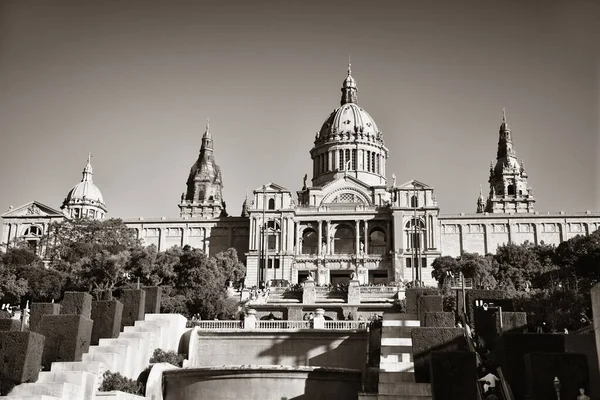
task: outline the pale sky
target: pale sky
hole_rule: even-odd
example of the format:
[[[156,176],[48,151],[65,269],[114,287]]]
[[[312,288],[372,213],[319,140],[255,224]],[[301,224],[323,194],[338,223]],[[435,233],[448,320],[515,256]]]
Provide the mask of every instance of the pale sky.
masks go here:
[[[175,217],[190,168],[198,155],[206,120],[209,116],[217,164],[221,167],[228,213],[239,216],[245,193],[271,181],[295,191],[301,189],[304,174],[312,175],[311,149],[316,132],[339,102],[349,54],[358,88],[358,103],[370,113],[383,133],[390,156],[387,163],[388,183],[395,172],[399,184],[415,178],[434,187],[442,213],[475,212],[480,183],[487,194],[489,165],[495,158],[503,106],[506,110],[518,158],[523,160],[540,211],[600,211],[600,78],[600,1],[594,0],[353,1],[284,1],[72,0],[0,1],[0,212],[35,199],[57,209],[71,187],[79,181],[89,151],[93,153],[94,182],[100,187],[111,217]]]

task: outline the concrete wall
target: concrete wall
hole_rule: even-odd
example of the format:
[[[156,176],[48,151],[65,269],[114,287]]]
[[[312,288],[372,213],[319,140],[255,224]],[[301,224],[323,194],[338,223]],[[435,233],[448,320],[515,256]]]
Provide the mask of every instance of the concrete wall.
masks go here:
[[[315,330],[313,331],[279,332],[210,332],[202,331],[195,337],[190,337],[189,367],[205,367],[223,365],[276,365],[299,366],[317,366],[337,368],[347,368],[361,370],[365,369],[368,337],[368,332],[348,332]]]
[[[274,367],[251,367],[245,368],[233,367],[191,369],[164,371],[164,400],[185,400],[200,399],[223,400],[253,399],[268,400],[295,399],[326,400],[356,400],[361,389],[361,371],[345,370],[330,370],[318,368],[289,368],[273,366]]]

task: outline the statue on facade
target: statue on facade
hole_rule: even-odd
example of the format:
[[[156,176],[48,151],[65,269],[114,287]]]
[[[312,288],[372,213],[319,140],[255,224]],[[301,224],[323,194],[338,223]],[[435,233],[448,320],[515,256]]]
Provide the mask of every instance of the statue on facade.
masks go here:
[[[308,276],[306,279],[306,281],[314,281],[314,276],[312,271],[309,271]]]
[[[359,247],[360,245],[360,254],[363,255],[364,253],[365,247],[364,242],[360,242]]]
[[[392,174],[392,186],[395,187],[396,187],[396,175],[394,174]]]
[[[577,396],[577,400],[590,400],[590,397],[585,394],[585,390],[584,388],[580,388],[579,391],[580,394]]]
[[[353,281],[357,279],[356,271],[352,271],[352,272],[350,276],[350,280]]]
[[[325,242],[323,242],[321,248],[321,253],[324,254],[322,255],[327,254],[327,246]]]
[[[185,194],[186,193],[182,192],[181,197],[181,203],[183,203],[185,198]]]
[[[305,174],[303,178],[303,185],[302,190],[306,190],[307,188],[307,174]]]

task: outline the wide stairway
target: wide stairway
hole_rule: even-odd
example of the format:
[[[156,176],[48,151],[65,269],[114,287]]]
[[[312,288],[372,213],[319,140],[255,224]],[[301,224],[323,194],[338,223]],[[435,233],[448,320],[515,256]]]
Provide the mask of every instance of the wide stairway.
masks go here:
[[[419,327],[420,323],[416,314],[394,313],[385,313],[383,317],[382,330],[378,394],[363,394],[359,395],[360,400],[386,399],[409,400],[427,400],[432,399],[430,383],[415,383],[411,333],[414,327]]]

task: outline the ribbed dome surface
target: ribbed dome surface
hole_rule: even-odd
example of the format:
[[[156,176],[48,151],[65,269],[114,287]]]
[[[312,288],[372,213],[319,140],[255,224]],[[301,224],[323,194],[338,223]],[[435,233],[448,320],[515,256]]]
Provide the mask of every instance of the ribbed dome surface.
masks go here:
[[[354,103],[347,103],[334,110],[323,124],[319,133],[320,139],[325,139],[333,136],[334,138],[343,140],[345,136],[349,137],[355,134],[362,134],[365,139],[372,138],[374,141],[378,135],[378,129],[373,119],[365,110]]]
[[[87,200],[85,201],[96,202],[100,204],[104,204],[103,197],[99,189],[93,182],[89,181],[82,181],[74,186],[68,193],[65,201],[69,203]]]

